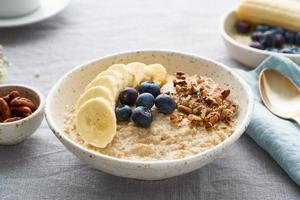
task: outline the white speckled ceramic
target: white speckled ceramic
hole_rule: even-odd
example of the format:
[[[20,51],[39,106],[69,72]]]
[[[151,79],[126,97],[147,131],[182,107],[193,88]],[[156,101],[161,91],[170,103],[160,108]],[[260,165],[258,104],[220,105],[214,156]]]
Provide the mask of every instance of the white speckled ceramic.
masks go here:
[[[241,136],[249,123],[253,105],[252,93],[246,83],[236,74],[227,67],[221,64],[207,59],[192,55],[182,53],[166,51],[139,51],[119,54],[94,60],[77,67],[62,77],[52,89],[48,96],[46,103],[46,118],[50,127],[54,133],[63,144],[80,159],[89,164],[95,168],[105,172],[119,176],[147,180],[156,180],[163,179],[187,173],[200,168],[218,157]],[[63,129],[65,106],[74,104],[86,85],[90,81],[100,72],[115,63],[129,63],[134,61],[143,62],[147,64],[156,63],[160,63],[165,66],[170,74],[172,74],[179,70],[185,71],[190,74],[199,74],[211,77],[223,86],[231,89],[231,96],[240,106],[240,112],[236,129],[230,137],[215,147],[191,157],[173,160],[143,161],[135,161],[116,158],[101,154],[87,149],[71,140],[66,134]]]
[[[43,20],[45,20],[57,14],[63,10],[71,1],[72,0],[38,0],[40,1],[34,0],[28,0],[31,1],[39,2],[40,6],[32,12],[18,17],[2,18],[0,18],[0,27],[4,28],[5,27],[12,27],[23,26],[39,22]],[[23,2],[25,0],[0,0],[0,4],[1,6],[1,1],[7,1],[5,2],[15,1],[13,2],[19,1]],[[19,8],[24,9],[24,5],[20,3],[21,7]],[[11,13],[6,11],[8,15]],[[1,9],[0,7],[0,11],[1,13]],[[12,8],[15,9],[15,7]]]
[[[35,131],[40,125],[44,117],[44,109],[45,101],[43,95],[38,91],[28,86],[20,85],[12,84],[14,85],[7,84],[3,85],[0,85],[0,96],[4,96],[13,90],[18,90],[21,94],[21,96],[25,97],[33,101],[38,107],[36,111],[31,115],[23,119],[14,122],[6,123],[0,123],[0,145],[13,145],[21,142],[34,133]]]
[[[222,19],[220,23],[219,29],[224,42],[227,49],[233,58],[243,64],[254,68],[258,66],[265,59],[272,54],[272,52],[256,49],[240,43],[232,38],[230,35],[233,32],[236,21],[235,11],[233,10],[232,10],[226,14]],[[281,55],[285,56],[289,58],[299,65],[300,65],[300,55],[298,54],[286,54],[278,53]]]
[[[28,14],[32,12],[37,9],[40,5],[40,0],[0,0],[0,17],[3,18],[9,18],[16,17]]]

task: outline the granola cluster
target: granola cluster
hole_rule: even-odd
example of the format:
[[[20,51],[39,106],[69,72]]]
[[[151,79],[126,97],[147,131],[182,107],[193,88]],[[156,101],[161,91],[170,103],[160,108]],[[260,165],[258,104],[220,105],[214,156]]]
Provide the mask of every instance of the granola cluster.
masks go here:
[[[177,110],[180,112],[176,114],[174,113],[170,115],[170,120],[175,123],[180,124],[183,119],[187,118],[191,126],[196,127],[204,127],[209,130],[215,128],[222,122],[226,124],[230,125],[233,120],[236,116],[238,111],[238,105],[234,103],[234,102],[227,98],[230,94],[230,89],[224,90],[210,78],[203,76],[195,75],[189,76],[185,73],[181,71],[177,71],[175,75],[175,79],[173,81],[173,85],[171,90],[165,92],[174,98],[177,104]]]

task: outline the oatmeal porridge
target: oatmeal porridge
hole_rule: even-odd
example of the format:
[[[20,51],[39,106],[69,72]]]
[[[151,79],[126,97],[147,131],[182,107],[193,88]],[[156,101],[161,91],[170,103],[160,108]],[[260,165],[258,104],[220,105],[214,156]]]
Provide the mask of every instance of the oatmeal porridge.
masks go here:
[[[117,101],[112,104],[112,109],[110,104],[105,104],[107,108],[115,110],[114,115],[105,113],[106,118],[115,117],[116,121],[108,121],[108,123],[115,123],[115,132],[111,138],[101,132],[95,136],[91,134],[85,137],[85,133],[81,134],[78,130],[78,126],[82,126],[78,119],[86,119],[85,125],[95,118],[78,118],[82,108],[88,104],[92,105],[89,97],[86,103],[80,106],[68,106],[65,118],[65,131],[71,139],[84,146],[89,149],[114,157],[132,160],[166,160],[182,158],[194,155],[216,146],[230,136],[234,132],[236,118],[238,114],[238,105],[229,99],[230,91],[222,88],[210,78],[198,75],[189,75],[183,72],[178,72],[173,76],[168,75],[164,70],[156,70],[155,73],[166,73],[159,80],[154,79],[160,76],[153,76],[153,78],[144,78],[151,77],[147,71],[141,80],[133,80],[137,82],[129,88],[121,89],[117,96]],[[159,94],[155,94],[154,89],[147,89],[150,83],[144,87],[143,81],[149,81],[154,84],[159,85]],[[97,128],[103,129],[107,128],[102,124],[101,126],[93,127],[93,131]],[[131,88],[139,88],[137,94],[129,93],[134,90]],[[131,105],[129,96],[133,97],[135,103]],[[126,90],[125,94],[126,100],[122,99],[123,90]],[[164,100],[169,101],[168,104],[163,105]],[[108,141],[102,146],[96,146],[103,144],[103,140]],[[102,119],[98,119],[97,123],[102,123]],[[85,115],[91,111],[84,110]],[[89,140],[92,136],[99,138]],[[131,106],[123,106],[124,102]],[[100,141],[95,145],[91,142]],[[141,65],[145,71],[146,65]],[[174,108],[170,108],[172,104],[174,101]],[[138,110],[141,106],[146,109]],[[148,91],[143,92],[143,88]],[[94,98],[93,95],[88,96]],[[112,130],[110,126],[108,130]]]

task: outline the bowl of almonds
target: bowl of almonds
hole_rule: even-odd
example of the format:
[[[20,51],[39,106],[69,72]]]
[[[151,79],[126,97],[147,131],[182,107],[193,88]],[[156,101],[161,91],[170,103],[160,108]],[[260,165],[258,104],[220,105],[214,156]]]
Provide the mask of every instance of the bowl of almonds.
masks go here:
[[[0,145],[11,145],[19,143],[34,133],[35,131],[40,125],[43,119],[44,113],[44,98],[42,94],[38,91],[28,86],[12,84],[5,84],[0,86]]]

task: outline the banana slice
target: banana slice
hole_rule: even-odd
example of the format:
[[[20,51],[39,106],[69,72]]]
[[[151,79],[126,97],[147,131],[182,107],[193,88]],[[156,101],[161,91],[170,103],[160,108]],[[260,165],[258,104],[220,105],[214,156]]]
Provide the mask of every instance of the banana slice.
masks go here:
[[[117,72],[122,75],[122,79],[124,82],[124,86],[123,86],[124,88],[128,86],[132,83],[133,79],[134,78],[132,74],[130,74],[126,67],[126,65],[122,64],[113,64],[115,65],[111,65],[107,70],[113,70]]]
[[[276,0],[277,1],[271,0],[243,0],[238,6],[235,13],[239,20],[245,20],[251,22],[255,24],[265,24],[275,26],[279,26],[289,30],[298,32],[300,29],[300,22],[299,24],[300,18],[300,5],[299,1],[289,0],[280,0],[282,1]]]
[[[102,72],[97,75],[96,79],[106,75],[113,76],[118,83],[118,89],[120,89],[124,88],[125,82],[123,75],[121,73],[114,70],[108,70],[110,69],[106,70]]]
[[[133,87],[136,87],[140,82],[144,80],[144,73],[146,65],[143,63],[138,62],[135,62],[127,64],[127,66],[126,66],[129,71],[134,77],[132,84]]]
[[[101,85],[107,87],[111,92],[114,98],[115,99],[116,99],[119,91],[119,84],[118,82],[113,76],[109,75],[104,75],[94,79],[93,81],[89,83],[85,89],[86,90],[88,90],[90,88]]]
[[[166,82],[167,76],[167,72],[165,68],[160,64],[152,64],[145,67],[145,71],[144,76],[145,80],[151,80],[160,85],[161,85]]]
[[[76,110],[77,110],[87,101],[93,98],[100,97],[101,97],[107,100],[111,105],[114,110],[115,104],[115,100],[112,94],[108,88],[104,86],[100,85],[97,86],[93,87],[92,87],[87,90],[81,95],[76,104]]]
[[[114,111],[111,106],[109,102],[105,99],[101,97],[97,97],[89,100],[84,103],[80,108],[76,116],[75,121],[76,128],[79,134],[83,139],[87,143],[100,148],[105,148],[113,139],[116,133],[116,119]]]

